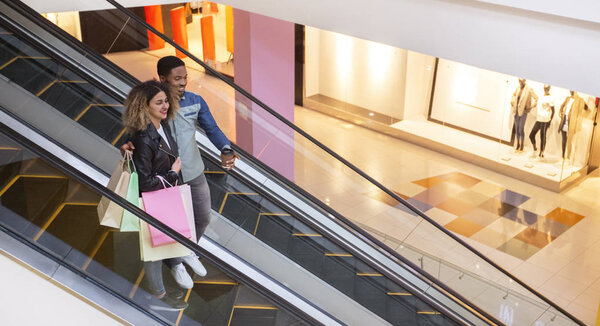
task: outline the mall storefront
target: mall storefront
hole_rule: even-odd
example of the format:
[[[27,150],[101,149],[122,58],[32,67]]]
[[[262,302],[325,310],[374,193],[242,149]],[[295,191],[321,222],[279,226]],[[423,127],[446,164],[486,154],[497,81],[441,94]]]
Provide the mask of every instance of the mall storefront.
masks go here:
[[[305,27],[305,57],[303,93],[303,105],[375,130],[421,145],[554,191],[559,191],[577,182],[598,166],[599,143],[595,136],[598,105],[597,97],[553,85],[544,85],[543,81],[528,80],[402,49],[310,27]]]

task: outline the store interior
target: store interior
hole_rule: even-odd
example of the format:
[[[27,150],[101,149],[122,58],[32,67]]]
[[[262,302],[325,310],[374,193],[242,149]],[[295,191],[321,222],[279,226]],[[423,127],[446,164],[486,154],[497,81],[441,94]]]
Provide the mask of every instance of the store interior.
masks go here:
[[[550,120],[545,126],[544,136],[538,126],[533,134],[534,145],[530,137],[538,119],[538,111],[545,94],[543,82],[526,80],[525,85],[531,88],[538,99],[527,113],[523,130],[523,150],[518,149],[511,101],[518,93],[520,78],[377,43],[306,26],[305,106],[400,138],[420,144],[509,175],[519,175],[533,183],[558,192],[588,174],[591,148],[598,103],[595,96],[574,92],[585,104],[581,110],[575,110],[569,116],[569,124],[574,125],[569,131],[564,145],[560,125],[562,121],[561,108],[567,113],[569,90],[551,84],[546,102],[553,103]],[[540,156],[542,137],[545,138],[545,150]],[[563,145],[566,153],[562,155]]]

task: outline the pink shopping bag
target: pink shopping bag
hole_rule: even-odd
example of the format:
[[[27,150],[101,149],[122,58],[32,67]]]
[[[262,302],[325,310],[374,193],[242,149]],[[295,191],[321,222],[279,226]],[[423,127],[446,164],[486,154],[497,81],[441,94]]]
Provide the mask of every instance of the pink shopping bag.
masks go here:
[[[152,216],[187,238],[191,238],[192,236],[181,192],[178,185],[173,187],[166,188],[150,192],[146,192],[142,193],[145,211]],[[167,235],[150,225],[149,226],[152,247],[174,243],[175,241]]]

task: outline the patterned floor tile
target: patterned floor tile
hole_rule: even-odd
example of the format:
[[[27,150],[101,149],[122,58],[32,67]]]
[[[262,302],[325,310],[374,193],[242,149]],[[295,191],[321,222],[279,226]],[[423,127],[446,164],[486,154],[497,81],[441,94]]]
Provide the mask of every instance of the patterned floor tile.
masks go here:
[[[445,201],[435,206],[438,208],[458,216],[465,214],[473,210],[476,207],[459,199],[454,198],[450,198]]]
[[[474,206],[477,206],[481,204],[487,200],[491,198],[490,197],[474,191],[469,189],[466,190],[455,195],[452,195],[451,198],[456,198],[461,200]]]
[[[540,232],[549,234],[556,238],[571,228],[570,227],[561,223],[545,217],[540,217],[537,223],[530,226],[531,228],[535,229]]]
[[[506,253],[521,259],[526,260],[536,253],[540,250],[540,248],[526,243],[518,239],[513,238],[496,248],[499,250]]]
[[[554,240],[556,238],[549,234],[543,233],[531,228],[527,228],[521,232],[514,237],[514,239],[520,240],[526,243],[537,247],[541,249]]]
[[[537,223],[539,218],[545,218],[539,216],[536,214],[520,208],[516,208],[509,211],[502,216],[511,220],[522,224],[526,226],[529,226]]]
[[[466,214],[461,215],[461,217],[476,223],[484,227],[486,227],[500,218],[500,216],[479,208],[476,208]]]
[[[442,182],[444,182],[444,179],[437,177],[430,177],[428,178],[427,178],[415,181],[412,181],[412,183],[426,188],[430,188]]]
[[[546,215],[546,217],[554,220],[568,226],[573,226],[584,218],[584,216],[578,214],[562,208],[557,208],[552,211]]]
[[[515,206],[503,202],[496,198],[492,198],[483,203],[483,204],[479,205],[479,208],[486,210],[494,214],[496,214],[502,216],[504,215],[515,208]]]
[[[475,185],[470,188],[470,190],[477,192],[486,196],[493,197],[497,195],[506,189],[504,187],[485,181],[481,181]]]
[[[487,228],[503,234],[511,238],[522,231],[526,228],[526,226],[504,218],[499,218],[499,219],[490,224]]]
[[[512,238],[507,236],[503,234],[487,228],[485,228],[472,235],[471,239],[478,241],[492,248],[496,248],[500,246]]]
[[[453,175],[446,179],[446,181],[456,184],[465,188],[468,188],[473,186],[480,182],[481,180],[470,176],[463,173],[457,173]]]
[[[456,218],[457,218],[457,216],[449,213],[440,209],[433,207],[427,213],[427,215],[437,222],[442,226],[450,222]]]
[[[412,199],[414,199],[432,206],[436,206],[449,198],[449,194],[435,190],[436,189],[428,189],[413,197]]]
[[[459,217],[444,226],[447,228],[447,229],[467,237],[471,236],[482,229],[483,227],[478,224]]]
[[[518,206],[521,208],[530,211],[539,215],[544,216],[548,214],[552,210],[556,207],[556,204],[550,201],[545,200],[537,198],[533,198]]]
[[[500,199],[503,202],[510,204],[514,206],[518,206],[530,199],[530,197],[517,193],[507,189],[503,191],[494,198]]]
[[[465,190],[465,188],[459,185],[453,183],[447,182],[442,182],[430,188],[431,190],[442,193],[446,194],[449,196],[459,193]]]

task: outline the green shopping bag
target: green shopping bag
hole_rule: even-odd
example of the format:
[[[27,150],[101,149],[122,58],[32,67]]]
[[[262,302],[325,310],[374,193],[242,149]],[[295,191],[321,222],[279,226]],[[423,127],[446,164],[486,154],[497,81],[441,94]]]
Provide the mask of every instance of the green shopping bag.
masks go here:
[[[139,207],[139,191],[138,176],[137,171],[133,162],[131,152],[127,151],[126,154],[127,162],[130,167],[133,166],[133,170],[130,174],[130,178],[127,192],[126,199],[131,203]],[[120,231],[125,232],[135,232],[139,231],[140,223],[138,217],[126,210],[125,209],[122,218],[120,227]]]

